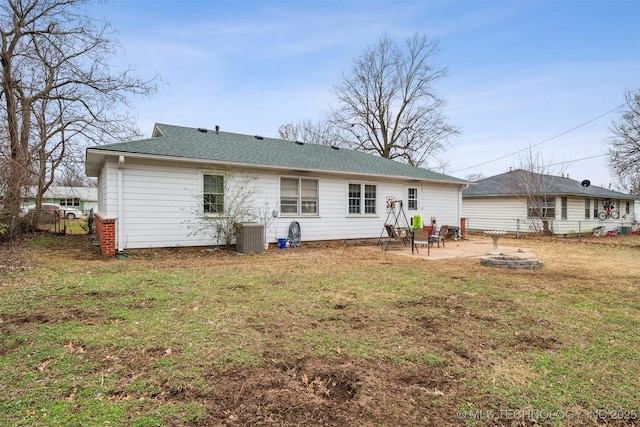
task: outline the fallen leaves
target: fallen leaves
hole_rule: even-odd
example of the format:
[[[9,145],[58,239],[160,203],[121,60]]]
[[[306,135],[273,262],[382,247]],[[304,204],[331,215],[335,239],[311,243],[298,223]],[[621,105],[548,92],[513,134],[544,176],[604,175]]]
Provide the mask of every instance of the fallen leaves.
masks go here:
[[[38,366],[37,368],[40,372],[44,372],[47,367],[51,364],[53,360],[51,359],[47,359]]]
[[[67,343],[64,347],[68,349],[71,354],[84,354],[85,352],[84,348],[83,347],[74,345],[72,342]]]

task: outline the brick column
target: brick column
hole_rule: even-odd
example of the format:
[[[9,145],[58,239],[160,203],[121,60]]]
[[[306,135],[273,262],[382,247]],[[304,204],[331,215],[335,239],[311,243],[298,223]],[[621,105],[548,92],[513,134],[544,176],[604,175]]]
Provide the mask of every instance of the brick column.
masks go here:
[[[103,256],[114,256],[116,252],[116,218],[103,218],[98,214],[94,214],[96,228],[96,232],[100,245],[100,249]]]

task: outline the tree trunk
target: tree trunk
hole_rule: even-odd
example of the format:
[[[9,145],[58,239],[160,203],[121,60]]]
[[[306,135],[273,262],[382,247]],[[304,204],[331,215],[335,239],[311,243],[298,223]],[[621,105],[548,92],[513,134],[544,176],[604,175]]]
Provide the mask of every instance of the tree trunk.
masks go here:
[[[9,139],[10,155],[7,188],[3,203],[5,213],[8,217],[7,237],[14,237],[19,233],[20,229],[19,216],[21,209],[22,188],[23,188],[28,167],[28,156],[26,152],[23,148],[22,139],[19,132],[20,128],[18,117],[18,108],[15,99],[12,95],[15,89],[14,81],[12,77],[10,62],[7,57],[2,56],[1,60],[3,68],[2,91],[3,89],[6,107],[7,123],[7,128]]]

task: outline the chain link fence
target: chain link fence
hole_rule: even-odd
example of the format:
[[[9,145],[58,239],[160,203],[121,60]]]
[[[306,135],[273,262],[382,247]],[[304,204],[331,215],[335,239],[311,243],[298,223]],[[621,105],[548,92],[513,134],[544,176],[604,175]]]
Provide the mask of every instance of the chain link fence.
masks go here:
[[[579,239],[588,235],[596,235],[600,236],[621,234],[626,235],[636,235],[640,233],[640,226],[633,216],[625,215],[618,219],[561,220],[550,218],[543,221],[538,219],[509,219],[487,216],[465,217],[465,232],[472,234],[491,230],[504,231],[519,238],[523,235],[545,235],[575,238]]]

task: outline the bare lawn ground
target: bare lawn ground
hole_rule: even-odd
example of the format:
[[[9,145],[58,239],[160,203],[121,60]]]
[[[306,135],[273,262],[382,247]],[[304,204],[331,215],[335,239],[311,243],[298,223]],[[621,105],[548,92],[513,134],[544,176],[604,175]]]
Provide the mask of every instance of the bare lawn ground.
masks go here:
[[[640,425],[640,396],[638,362],[640,356],[640,236],[571,240],[500,240],[532,249],[545,266],[536,270],[506,270],[482,267],[477,258],[426,260],[339,244],[304,244],[300,249],[271,249],[263,255],[241,255],[228,251],[171,249],[128,252],[128,259],[105,259],[81,236],[39,236],[0,247],[0,425],[280,426]]]

